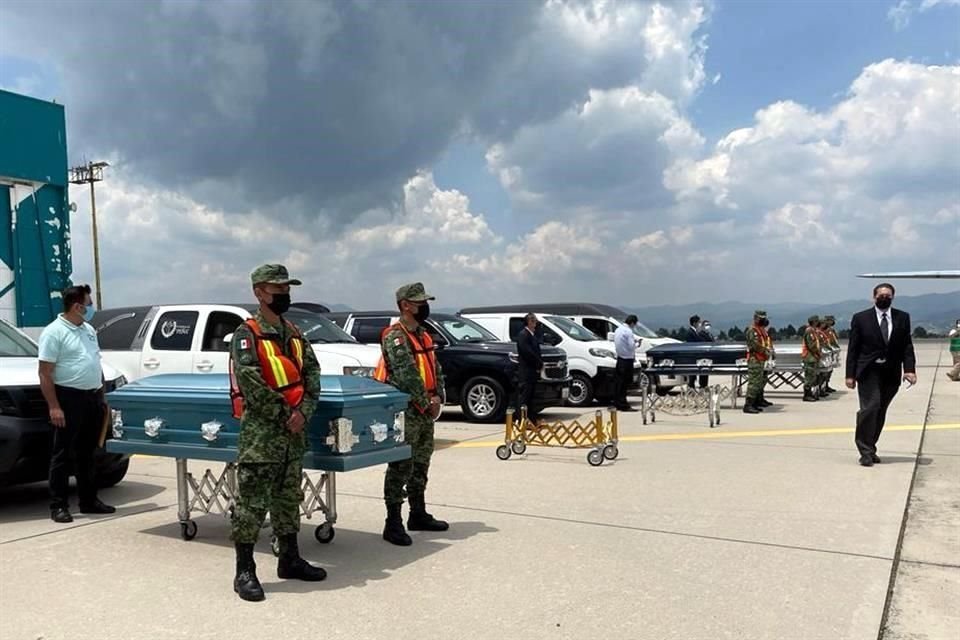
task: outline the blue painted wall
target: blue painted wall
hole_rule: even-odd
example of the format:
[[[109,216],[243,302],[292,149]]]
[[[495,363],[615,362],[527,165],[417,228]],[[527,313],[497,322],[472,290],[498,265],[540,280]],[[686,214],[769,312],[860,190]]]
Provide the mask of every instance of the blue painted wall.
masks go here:
[[[40,327],[51,321],[61,309],[60,291],[71,285],[72,258],[70,249],[65,115],[63,106],[0,90],[0,259],[13,273],[12,283],[0,281],[0,304],[11,285],[15,291],[15,324],[22,327]]]

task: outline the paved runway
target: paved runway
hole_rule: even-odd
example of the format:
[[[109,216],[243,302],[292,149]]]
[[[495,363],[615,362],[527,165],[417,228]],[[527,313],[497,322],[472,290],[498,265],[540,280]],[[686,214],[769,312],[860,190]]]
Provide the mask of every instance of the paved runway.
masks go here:
[[[620,459],[597,468],[587,465],[584,451],[530,448],[525,456],[499,461],[494,453],[502,427],[467,425],[451,410],[440,423],[428,497],[432,512],[453,524],[448,534],[415,534],[413,547],[395,548],[382,541],[382,468],[339,475],[339,522],[334,543],[319,546],[313,539],[313,522],[305,520],[300,542],[307,558],[329,569],[328,581],[315,585],[278,581],[266,531],[258,547],[257,562],[268,600],[263,603],[241,603],[232,592],[233,552],[224,518],[201,516],[196,540],[180,540],[172,459],[137,457],[126,480],[101,496],[120,510],[112,517],[80,517],[70,526],[49,521],[44,484],[0,489],[0,640],[273,638],[372,639],[686,639],[956,639],[960,618],[960,386],[944,377],[949,356],[942,343],[918,343],[920,384],[896,396],[878,452],[885,462],[870,469],[858,466],[852,431],[857,394],[844,391],[820,403],[802,403],[798,392],[767,393],[777,406],[756,417],[725,410],[722,425],[710,431],[703,416],[681,418],[660,414],[655,424],[642,426],[638,414],[621,415]],[[577,412],[560,409],[549,416],[571,420]]]

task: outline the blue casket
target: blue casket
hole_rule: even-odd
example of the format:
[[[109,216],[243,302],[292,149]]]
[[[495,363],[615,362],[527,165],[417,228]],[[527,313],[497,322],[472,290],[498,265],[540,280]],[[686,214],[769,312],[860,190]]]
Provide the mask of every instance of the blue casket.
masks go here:
[[[113,438],[106,443],[107,451],[178,458],[235,462],[240,422],[232,417],[228,376],[220,374],[168,374],[147,377],[124,386],[109,394],[107,400],[113,412]],[[408,404],[408,396],[392,387],[367,378],[354,376],[322,376],[318,407],[307,428],[308,450],[303,460],[304,468],[328,471],[347,471],[410,458],[410,447],[404,443],[404,411]]]

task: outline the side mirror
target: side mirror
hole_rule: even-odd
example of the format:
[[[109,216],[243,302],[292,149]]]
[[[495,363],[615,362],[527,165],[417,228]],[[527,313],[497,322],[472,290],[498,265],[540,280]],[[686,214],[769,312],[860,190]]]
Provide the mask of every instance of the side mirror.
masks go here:
[[[224,337],[222,341],[228,345],[233,342],[232,341],[234,334],[230,333],[225,336]]]

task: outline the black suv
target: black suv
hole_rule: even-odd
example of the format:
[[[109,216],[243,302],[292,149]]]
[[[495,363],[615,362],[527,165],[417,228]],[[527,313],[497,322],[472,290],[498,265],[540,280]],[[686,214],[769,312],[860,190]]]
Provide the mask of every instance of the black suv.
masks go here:
[[[515,344],[501,341],[486,329],[471,320],[450,314],[435,313],[424,323],[437,348],[437,358],[443,370],[447,403],[460,405],[467,420],[473,422],[494,422],[502,420],[516,393],[518,358]],[[537,409],[563,405],[567,397],[570,379],[567,371],[566,354],[561,349],[544,345],[542,349],[544,372],[536,388],[534,400]],[[349,312],[324,314],[363,344],[379,344],[382,331],[399,319],[397,312],[382,311],[378,312]]]

